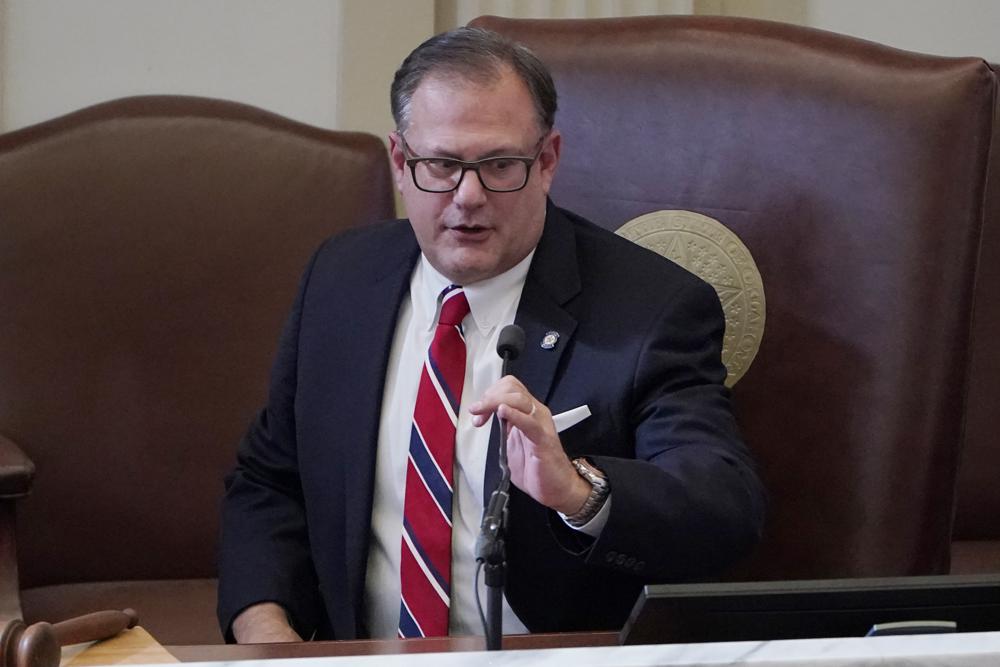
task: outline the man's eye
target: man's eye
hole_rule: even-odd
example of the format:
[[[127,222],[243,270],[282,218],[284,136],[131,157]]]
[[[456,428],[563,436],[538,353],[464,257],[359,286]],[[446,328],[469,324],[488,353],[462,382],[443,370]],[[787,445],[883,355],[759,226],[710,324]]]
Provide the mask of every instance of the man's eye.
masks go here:
[[[490,162],[490,166],[493,170],[497,172],[501,172],[510,169],[516,161],[502,158]]]
[[[448,159],[440,158],[442,159],[428,159],[423,162],[430,169],[437,171],[448,171],[456,169],[459,163],[457,161]]]

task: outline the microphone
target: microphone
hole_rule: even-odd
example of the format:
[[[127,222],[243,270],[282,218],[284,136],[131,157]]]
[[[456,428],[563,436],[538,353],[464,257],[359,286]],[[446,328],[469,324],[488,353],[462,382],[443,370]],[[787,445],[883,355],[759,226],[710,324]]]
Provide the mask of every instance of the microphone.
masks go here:
[[[488,651],[501,649],[502,625],[502,592],[506,570],[504,539],[510,488],[510,471],[507,459],[507,425],[505,420],[498,419],[500,431],[499,446],[499,462],[501,477],[496,489],[492,493],[483,515],[480,532],[475,545],[475,559],[485,570],[485,582],[489,592],[487,613],[484,617],[480,605],[480,615],[483,619]],[[496,352],[503,359],[501,376],[507,376],[509,362],[518,358],[525,346],[525,332],[520,326],[513,324],[504,327],[499,333]],[[479,593],[476,587],[476,600],[479,605]]]
[[[492,493],[482,520],[480,535],[476,544],[476,557],[478,561],[485,562],[498,555],[493,552],[498,546],[497,541],[501,539],[503,524],[505,520],[506,508],[509,497],[510,473],[507,461],[506,430],[505,420],[498,420],[500,429],[499,464],[501,471],[501,477],[497,487]],[[515,324],[504,326],[499,335],[497,345],[497,353],[503,360],[501,376],[508,375],[508,363],[518,358],[525,345],[525,334],[523,329]]]
[[[525,342],[525,334],[523,329],[519,326],[515,324],[511,324],[504,327],[499,334],[497,346],[497,353],[503,360],[501,376],[507,375],[509,362],[517,359],[524,348]]]

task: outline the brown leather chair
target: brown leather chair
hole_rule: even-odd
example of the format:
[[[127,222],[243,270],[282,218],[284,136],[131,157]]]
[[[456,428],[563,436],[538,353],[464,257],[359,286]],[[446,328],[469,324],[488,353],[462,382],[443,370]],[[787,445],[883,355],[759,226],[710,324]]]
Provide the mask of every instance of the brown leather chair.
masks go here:
[[[970,378],[965,439],[958,476],[957,503],[952,549],[952,573],[1000,573],[1000,484],[996,481],[1000,475],[1000,430],[996,413],[1000,407],[1000,296],[1000,165],[1000,106],[993,127],[990,170],[984,200],[985,218],[975,298]],[[1000,80],[1000,67],[993,63],[992,72],[995,80]]]
[[[745,19],[673,16],[596,20],[510,20],[483,16],[473,24],[497,30],[531,46],[552,69],[561,98],[557,124],[564,136],[563,158],[552,196],[556,202],[613,229],[642,214],[661,209],[687,209],[716,218],[741,238],[760,266],[766,298],[766,324],[759,356],[735,389],[739,418],[772,497],[764,543],[745,568],[730,575],[743,578],[812,578],[948,573],[955,481],[969,381],[971,316],[981,238],[997,240],[997,78],[983,59],[929,57],[819,30]],[[982,347],[1000,322],[992,305],[976,324]],[[990,181],[989,214],[983,205]]]
[[[233,466],[236,444],[264,398],[270,360],[301,271],[322,239],[345,228],[393,215],[392,188],[385,149],[375,136],[313,128],[255,108],[224,101],[185,97],[139,97],[110,102],[0,136],[0,435],[0,614],[50,622],[102,608],[135,607],[143,625],[164,644],[222,642],[215,618],[215,553],[223,475]],[[17,546],[13,537],[14,499],[29,494],[17,502]]]

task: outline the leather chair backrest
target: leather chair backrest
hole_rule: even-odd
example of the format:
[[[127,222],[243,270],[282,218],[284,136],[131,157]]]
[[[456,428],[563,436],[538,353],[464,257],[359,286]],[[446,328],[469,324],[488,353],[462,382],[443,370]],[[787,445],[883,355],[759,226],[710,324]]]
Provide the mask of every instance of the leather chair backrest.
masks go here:
[[[1000,405],[1000,347],[997,343],[1000,334],[1000,183],[1000,102],[995,109],[985,205],[985,214],[981,253],[976,287],[966,430],[958,481],[954,536],[958,543],[953,553],[953,567],[964,572],[1000,572],[1000,485],[996,482],[1000,471],[1000,430],[996,413]],[[1000,80],[1000,66],[991,64],[994,80]]]
[[[752,253],[763,277],[768,314],[762,345],[754,365],[735,388],[739,419],[772,496],[764,543],[740,577],[801,578],[946,573],[968,374],[971,308],[984,216],[984,197],[996,119],[997,80],[982,59],[924,56],[814,29],[745,19],[671,16],[596,20],[509,20],[486,16],[472,23],[501,32],[532,47],[551,68],[561,100],[556,123],[564,136],[562,161],[553,192],[554,201],[613,229],[641,214],[661,209],[688,209],[718,219],[739,236]]]
[[[298,278],[320,240],[347,227],[393,216],[392,189],[385,149],[375,136],[313,128],[243,104],[189,97],[138,97],[110,102],[0,136],[0,432],[17,442],[38,466],[33,493],[18,506],[18,546],[22,588],[59,583],[213,577],[223,475],[232,468],[237,443],[265,397],[267,375],[281,326],[291,305]]]

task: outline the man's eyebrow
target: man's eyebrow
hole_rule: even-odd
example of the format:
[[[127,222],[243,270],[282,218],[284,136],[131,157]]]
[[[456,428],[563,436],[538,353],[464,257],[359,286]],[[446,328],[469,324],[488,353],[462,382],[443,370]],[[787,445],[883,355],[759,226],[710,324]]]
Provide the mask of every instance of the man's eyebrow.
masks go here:
[[[518,156],[523,155],[518,148],[505,147],[492,150],[479,156],[477,159],[483,159],[502,156]]]
[[[501,147],[479,154],[470,160],[467,159],[455,152],[444,149],[436,148],[425,154],[421,154],[420,157],[433,158],[443,158],[450,159],[462,162],[473,162],[493,157],[506,156],[521,156],[522,154],[519,149],[508,147]]]
[[[419,154],[420,157],[435,158],[446,158],[459,161],[463,161],[463,158],[456,153],[446,150],[438,148],[431,148],[428,152]]]

